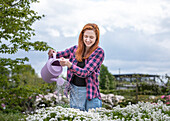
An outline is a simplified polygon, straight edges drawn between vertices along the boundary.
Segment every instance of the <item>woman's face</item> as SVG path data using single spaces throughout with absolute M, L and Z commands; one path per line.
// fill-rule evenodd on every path
M 83 37 L 83 41 L 86 46 L 87 50 L 88 49 L 95 43 L 96 39 L 96 35 L 94 31 L 95 30 L 86 30 L 84 33 Z

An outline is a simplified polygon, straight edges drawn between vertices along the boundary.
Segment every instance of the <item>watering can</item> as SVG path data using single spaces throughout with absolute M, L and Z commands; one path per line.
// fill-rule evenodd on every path
M 44 66 L 41 71 L 41 75 L 42 79 L 48 83 L 52 83 L 52 82 L 56 81 L 58 85 L 61 85 L 59 86 L 63 85 L 65 80 L 61 77 L 58 76 L 62 73 L 63 69 L 61 65 L 60 64 L 59 59 L 56 59 L 56 55 L 57 54 L 53 53 L 53 58 L 50 58 Z

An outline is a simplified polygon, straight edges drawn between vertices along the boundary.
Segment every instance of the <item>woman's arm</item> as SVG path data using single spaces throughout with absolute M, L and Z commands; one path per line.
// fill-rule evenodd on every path
M 74 47 L 71 47 L 63 51 L 59 51 L 55 52 L 54 50 L 49 50 L 48 54 L 50 58 L 53 54 L 54 53 L 56 53 L 56 58 L 62 58 L 60 57 L 69 58 L 70 54 L 73 53 L 73 52 L 76 47 L 77 46 L 72 46 Z
M 91 75 L 91 73 L 92 73 L 98 69 L 101 65 L 104 59 L 104 51 L 100 48 L 98 48 L 98 49 L 93 52 L 95 53 L 91 53 L 93 54 L 88 58 L 90 59 L 87 64 L 86 64 L 84 68 L 81 68 L 75 65 L 68 61 L 60 61 L 60 64 L 64 65 L 62 66 L 67 66 L 73 74 L 77 75 L 78 77 L 85 78 Z

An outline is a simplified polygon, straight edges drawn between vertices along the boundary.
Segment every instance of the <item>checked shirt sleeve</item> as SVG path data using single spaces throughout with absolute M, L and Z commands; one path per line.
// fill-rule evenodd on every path
M 99 48 L 95 50 L 89 58 L 90 58 L 88 62 L 86 64 L 84 68 L 81 68 L 73 64 L 72 65 L 70 68 L 70 71 L 74 74 L 78 76 L 78 77 L 85 78 L 89 76 L 98 69 L 101 65 L 104 59 L 104 51 L 100 48 Z
M 58 51 L 56 56 L 57 58 L 64 57 L 65 58 L 69 58 L 70 54 L 74 52 L 72 51 L 77 47 L 75 46 L 72 47 L 67 49 L 63 51 Z

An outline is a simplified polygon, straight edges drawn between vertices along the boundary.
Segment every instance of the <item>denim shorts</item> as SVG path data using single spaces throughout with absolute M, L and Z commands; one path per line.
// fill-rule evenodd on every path
M 100 99 L 96 98 L 93 99 L 89 101 L 90 100 L 86 99 L 86 87 L 74 86 L 76 85 L 71 84 L 70 97 L 70 107 L 73 108 L 80 109 L 82 111 L 88 111 L 90 109 L 95 108 L 93 109 L 97 108 L 102 107 L 102 101 Z

